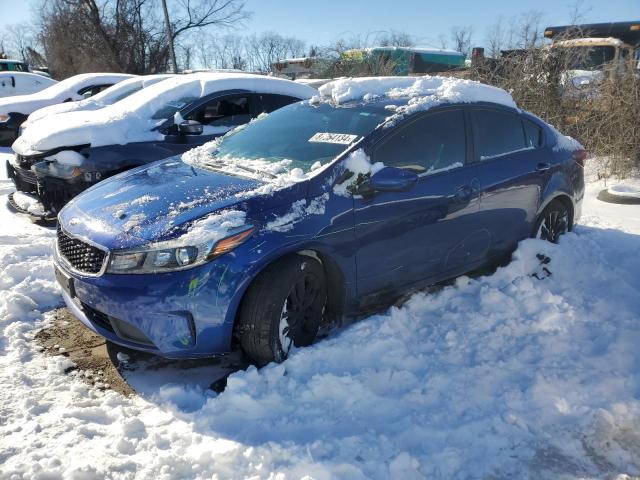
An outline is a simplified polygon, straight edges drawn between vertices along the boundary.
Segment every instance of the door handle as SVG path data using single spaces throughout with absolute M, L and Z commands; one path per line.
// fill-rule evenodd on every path
M 547 163 L 541 162 L 537 164 L 536 169 L 539 172 L 544 172 L 548 171 L 551 167 L 549 163 Z

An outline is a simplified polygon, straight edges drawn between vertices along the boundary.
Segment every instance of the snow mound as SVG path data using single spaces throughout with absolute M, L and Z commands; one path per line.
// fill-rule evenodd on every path
M 640 218 L 630 219 L 636 209 L 595 201 L 599 187 L 588 187 L 582 224 L 555 245 L 533 240 L 522 242 L 512 263 L 487 277 L 463 278 L 433 294 L 415 294 L 406 304 L 352 325 L 309 348 L 295 350 L 284 364 L 237 372 L 229 377 L 226 390 L 220 396 L 202 387 L 189 374 L 148 376 L 144 397 L 127 397 L 89 387 L 71 372 L 68 358 L 44 356 L 34 348 L 33 335 L 46 321 L 43 312 L 62 304 L 50 262 L 55 230 L 35 226 L 23 218 L 10 214 L 0 201 L 0 291 L 0 478 L 202 479 L 206 478 L 429 479 L 476 478 L 623 478 L 640 476 L 640 403 L 638 393 L 640 326 Z M 540 280 L 531 273 L 542 273 L 538 254 L 549 256 L 552 275 Z
M 623 197 L 636 198 L 640 198 L 640 181 L 629 181 L 615 185 L 610 186 L 607 190 L 610 194 Z
M 323 85 L 319 88 L 321 99 L 339 104 L 360 100 L 367 100 L 379 97 L 387 97 L 392 98 L 429 96 L 439 103 L 464 102 L 492 102 L 515 108 L 516 104 L 509 93 L 504 90 L 477 82 L 447 77 L 432 76 L 424 77 L 372 77 L 340 79 Z

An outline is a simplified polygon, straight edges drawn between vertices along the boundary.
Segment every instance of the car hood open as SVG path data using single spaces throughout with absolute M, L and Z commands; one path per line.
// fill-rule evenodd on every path
M 164 240 L 177 236 L 192 222 L 215 212 L 231 208 L 247 211 L 255 208 L 257 197 L 261 197 L 259 203 L 264 207 L 271 208 L 285 201 L 290 201 L 291 196 L 279 194 L 261 195 L 255 191 L 265 182 L 231 175 L 189 165 L 174 157 L 126 172 L 100 183 L 89 189 L 73 200 L 60 212 L 59 219 L 63 228 L 70 234 L 83 237 L 110 249 L 134 248 L 156 241 Z M 293 189 L 299 191 L 292 196 L 302 195 L 302 185 L 298 184 L 287 189 L 291 195 Z

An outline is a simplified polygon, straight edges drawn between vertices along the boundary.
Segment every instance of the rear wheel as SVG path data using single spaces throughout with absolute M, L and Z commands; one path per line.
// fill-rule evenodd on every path
M 327 298 L 325 277 L 322 265 L 314 258 L 298 255 L 293 255 L 271 265 L 260 274 L 249 288 L 242 303 L 236 327 L 236 334 L 243 350 L 251 360 L 260 367 L 272 361 L 280 362 L 286 359 L 292 346 L 301 347 L 310 345 L 315 339 L 322 321 Z
M 536 238 L 549 241 L 553 243 L 558 243 L 560 236 L 571 230 L 571 221 L 569 211 L 563 202 L 558 200 L 554 200 L 546 207 L 538 219 L 534 233 Z

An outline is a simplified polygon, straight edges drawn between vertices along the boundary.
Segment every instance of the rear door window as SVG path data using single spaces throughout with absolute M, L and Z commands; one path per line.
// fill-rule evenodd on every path
M 97 94 L 113 85 L 114 84 L 102 84 L 98 85 L 94 85 L 82 88 L 77 93 L 85 98 L 88 98 L 92 96 Z
M 542 129 L 539 126 L 528 120 L 524 119 L 522 121 L 524 126 L 526 141 L 526 146 L 529 148 L 537 148 L 543 145 Z
M 522 150 L 529 147 L 525 141 L 525 136 L 521 118 L 513 114 L 496 110 L 472 110 L 471 112 L 476 152 L 476 155 L 479 160 L 487 160 L 507 154 Z
M 251 120 L 251 104 L 252 96 L 249 94 L 242 94 L 238 95 L 231 95 L 217 98 L 208 102 L 187 116 L 187 119 L 197 121 L 204 125 L 233 127 L 247 123 Z
M 374 162 L 382 162 L 386 165 L 411 170 L 418 174 L 426 174 L 435 173 L 463 166 L 465 162 L 466 152 L 466 140 L 464 114 L 462 109 L 457 109 L 431 113 L 413 121 L 396 133 L 382 140 L 374 150 Z

